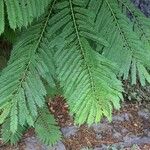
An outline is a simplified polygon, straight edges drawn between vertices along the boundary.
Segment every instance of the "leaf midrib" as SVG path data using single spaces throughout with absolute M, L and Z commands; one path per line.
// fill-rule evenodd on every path
M 46 28 L 48 24 L 49 19 L 51 15 L 53 8 L 57 0 L 54 0 L 52 3 L 50 10 L 46 18 L 43 28 L 39 37 L 39 39 L 33 51 L 32 49 L 29 55 L 30 56 L 29 59 L 28 64 L 27 62 L 26 67 L 24 71 L 22 77 L 21 75 L 20 84 L 19 83 L 18 88 L 12 93 L 15 93 L 13 98 L 10 99 L 13 99 L 14 98 L 16 94 L 18 94 L 20 88 L 22 88 L 22 84 L 26 78 L 28 74 L 28 70 L 30 66 L 31 62 L 32 64 L 32 60 L 34 56 L 34 55 L 36 52 L 40 44 L 46 30 Z
M 81 54 L 85 62 L 85 65 L 87 69 L 89 75 L 90 83 L 93 93 L 93 95 L 95 98 L 96 99 L 97 99 L 95 94 L 96 90 L 93 78 L 91 73 L 90 68 L 88 65 L 87 60 L 86 62 L 86 57 L 84 52 L 84 48 L 83 48 L 79 33 L 76 21 L 75 16 L 75 14 L 73 8 L 72 0 L 69 0 L 69 3 L 72 17 L 75 30 L 76 36 L 77 36 L 77 40 L 78 40 L 81 52 Z
M 124 39 L 125 44 L 128 48 L 132 54 L 133 57 L 133 50 L 128 42 L 128 40 L 127 40 L 125 35 L 123 31 L 122 33 L 122 30 L 116 16 L 112 8 L 111 7 L 110 3 L 106 0 L 105 1 L 115 21 L 120 34 L 121 34 L 123 41 Z

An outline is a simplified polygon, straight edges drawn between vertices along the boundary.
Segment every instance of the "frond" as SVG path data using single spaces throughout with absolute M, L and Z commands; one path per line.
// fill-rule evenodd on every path
M 5 24 L 4 19 L 4 1 L 2 0 L 0 2 L 0 34 L 4 32 L 4 28 Z
M 67 100 L 68 104 L 69 104 L 71 113 L 75 115 L 75 119 L 76 123 L 81 124 L 85 122 L 91 124 L 95 122 L 99 122 L 102 116 L 107 116 L 111 121 L 111 112 L 113 107 L 112 104 L 117 108 L 121 107 L 120 106 L 119 102 L 122 97 L 121 93 L 122 91 L 121 83 L 116 77 L 114 73 L 115 69 L 114 65 L 99 54 L 95 52 L 89 44 L 90 41 L 92 41 L 96 44 L 107 46 L 109 45 L 105 39 L 98 35 L 94 27 L 93 13 L 87 9 L 85 5 L 83 5 L 82 1 L 72 0 L 65 0 L 60 6 L 58 2 L 55 12 L 55 15 L 50 19 L 49 23 L 51 27 L 50 33 L 54 33 L 58 28 L 60 32 L 57 33 L 55 37 L 61 37 L 65 42 L 64 46 L 58 47 L 56 49 L 54 55 L 56 62 L 57 73 L 60 84 L 63 90 L 63 94 Z
M 137 8 L 128 0 L 127 1 L 123 0 L 125 1 L 120 1 L 120 2 L 126 9 L 129 14 L 130 14 L 131 20 L 133 23 L 133 29 L 138 35 L 140 39 L 140 40 L 144 46 L 144 50 L 143 53 L 148 54 L 147 57 L 143 58 L 142 63 L 138 63 L 137 61 L 137 65 L 135 65 L 137 69 L 139 78 L 142 85 L 145 85 L 145 80 L 149 82 L 150 80 L 149 81 L 150 76 L 148 72 L 149 72 L 150 65 L 149 64 L 149 59 L 148 59 L 150 51 L 149 52 L 150 46 L 150 29 L 149 31 L 150 25 L 150 19 L 146 17 L 145 16 L 141 11 Z M 133 72 L 131 67 L 131 76 L 133 80 L 134 78 L 134 71 Z M 134 66 L 134 62 L 132 62 L 132 66 Z M 141 65 L 143 69 L 140 69 L 142 68 L 138 66 Z M 135 85 L 134 79 L 132 83 L 134 83 Z M 145 58 L 145 62 L 144 60 Z M 132 69 L 134 70 L 134 68 Z
M 33 18 L 40 16 L 46 7 L 50 4 L 49 9 L 36 23 L 31 25 L 28 30 L 25 30 L 14 45 L 8 65 L 2 72 L 0 78 L 0 124 L 3 124 L 2 133 L 4 141 L 11 141 L 12 144 L 20 138 L 22 130 L 19 127 L 30 126 L 34 126 L 37 134 L 42 141 L 47 144 L 54 144 L 60 139 L 61 135 L 57 124 L 45 105 L 45 97 L 47 93 L 45 86 L 49 85 L 51 89 L 60 88 L 69 105 L 70 111 L 78 125 L 85 123 L 91 124 L 99 122 L 104 115 L 111 121 L 112 108 L 119 109 L 123 90 L 121 81 L 116 78 L 118 74 L 126 80 L 131 73 L 132 84 L 135 84 L 138 76 L 142 85 L 145 85 L 146 79 L 150 84 L 150 76 L 148 72 L 150 57 L 150 44 L 149 39 L 150 35 L 149 28 L 149 20 L 144 18 L 142 14 L 134 8 L 128 0 L 105 0 L 101 1 L 97 0 L 63 0 L 59 1 L 55 0 L 37 1 L 35 5 L 35 0 L 21 1 L 21 0 L 13 2 L 12 0 L 4 1 L 0 2 L 1 11 L 0 9 L 0 32 L 3 32 L 4 21 L 2 22 L 4 14 L 4 10 L 3 5 L 6 4 L 6 8 L 8 15 L 9 24 L 12 29 L 19 28 L 27 25 L 32 22 Z M 131 18 L 127 18 L 127 13 L 131 13 Z
M 6 5 L 6 9 L 8 18 L 9 24 L 12 29 L 21 28 L 23 26 L 27 27 L 33 20 L 35 18 L 37 18 L 44 13 L 46 8 L 51 4 L 52 0 L 43 0 L 45 1 L 37 0 L 14 0 L 1 0 L 0 3 L 0 35 L 4 30 L 4 16 L 7 16 L 4 13 L 4 5 Z
M 46 92 L 41 76 L 44 78 L 48 77 L 48 66 L 53 67 L 49 64 L 52 62 L 45 64 L 46 56 L 42 61 L 38 53 L 40 49 L 42 55 L 42 47 L 45 48 L 47 39 L 45 35 L 47 31 L 46 32 L 46 28 L 48 24 L 48 20 L 51 14 L 51 9 L 48 15 L 42 20 L 37 24 L 32 26 L 28 31 L 23 32 L 14 46 L 11 55 L 10 59 L 6 68 L 2 72 L 0 79 L 0 101 L 1 123 L 5 122 L 6 118 L 10 118 L 10 131 L 13 135 L 17 132 L 19 125 L 23 126 L 27 124 L 30 126 L 34 126 L 34 122 L 38 114 L 37 108 L 45 106 L 45 100 Z M 49 77 L 51 80 L 50 76 Z
M 149 64 L 150 59 L 149 42 L 149 26 L 150 20 L 143 16 L 142 13 L 137 10 L 133 6 L 128 0 L 120 1 L 122 0 L 104 0 L 103 2 L 99 1 L 96 2 L 101 6 L 97 14 L 95 27 L 101 36 L 102 35 L 110 43 L 110 47 L 97 47 L 97 51 L 102 51 L 104 56 L 118 64 L 120 69 L 119 71 L 119 75 L 126 79 L 130 76 L 128 75 L 131 74 L 132 84 L 135 84 L 137 80 L 137 76 L 139 76 L 139 79 L 142 85 L 145 85 L 145 81 L 146 79 L 149 83 L 148 71 L 146 71 L 150 67 Z M 139 65 L 144 67 L 145 69 L 147 75 L 145 77 L 145 73 L 140 69 Z M 130 18 L 129 20 L 129 16 L 130 14 Z M 129 14 L 128 16 L 126 15 Z
M 1 134 L 2 136 L 1 137 L 4 143 L 10 142 L 10 144 L 14 144 L 19 141 L 22 136 L 22 134 L 25 130 L 27 128 L 20 126 L 18 126 L 18 129 L 16 133 L 14 135 L 10 130 L 10 119 L 7 119 L 3 125 L 2 124 Z
M 56 143 L 57 142 L 61 139 L 61 135 L 60 128 L 59 129 L 58 125 L 55 120 L 54 116 L 52 114 L 51 115 L 49 111 L 46 107 L 39 110 L 39 115 L 37 121 L 36 119 L 35 127 L 35 131 L 37 135 L 41 141 L 48 145 L 52 145 Z
M 149 31 L 150 23 L 150 19 L 146 17 L 145 16 L 142 12 L 141 14 L 141 11 L 137 8 L 135 6 L 131 1 L 127 0 L 124 0 L 119 2 L 121 3 L 124 8 L 125 6 L 127 13 L 131 16 L 129 16 L 131 20 L 134 24 L 132 25 L 134 25 L 134 29 L 133 29 L 137 34 L 138 32 L 138 35 L 142 41 L 144 45 L 145 44 L 150 44 L 150 39 L 149 41 L 150 35 L 150 29 Z

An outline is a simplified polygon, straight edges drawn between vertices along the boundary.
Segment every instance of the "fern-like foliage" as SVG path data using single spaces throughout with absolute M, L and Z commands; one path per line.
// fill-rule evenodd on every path
M 0 34 L 4 31 L 5 23 L 5 16 L 9 16 L 8 17 L 9 24 L 12 29 L 21 28 L 23 26 L 27 27 L 33 20 L 33 19 L 38 17 L 42 14 L 44 13 L 45 9 L 51 2 L 51 0 L 42 0 L 44 1 L 38 0 L 5 0 L 1 0 L 0 3 Z M 7 12 L 7 15 L 4 13 Z M 6 11 L 5 9 L 6 7 Z
M 23 127 L 19 125 L 17 131 L 17 133 L 16 131 L 14 135 L 10 130 L 10 118 L 8 118 L 2 126 L 1 133 L 1 137 L 2 139 L 5 143 L 10 142 L 12 144 L 16 144 L 16 142 L 18 142 L 22 136 L 23 132 L 24 133 L 26 129 L 26 127 Z
M 9 130 L 9 134 L 16 135 L 20 126 L 24 126 L 26 125 L 33 126 L 38 114 L 38 108 L 45 106 L 45 100 L 46 92 L 41 76 L 51 83 L 51 78 L 47 79 L 46 77 L 48 77 L 47 70 L 51 69 L 52 67 L 48 61 L 47 61 L 46 57 L 50 58 L 47 52 L 48 56 L 44 55 L 44 59 L 41 59 L 38 53 L 40 49 L 40 54 L 44 53 L 44 50 L 48 50 L 46 43 L 47 39 L 45 34 L 47 33 L 46 28 L 48 24 L 48 20 L 51 14 L 51 8 L 49 13 L 44 19 L 40 21 L 40 23 L 33 26 L 27 32 L 23 32 L 22 36 L 19 37 L 19 41 L 15 44 L 11 54 L 11 57 L 6 68 L 2 72 L 0 79 L 0 109 L 1 113 L 0 118 L 0 123 L 6 122 L 7 119 L 10 118 Z M 53 124 L 53 120 L 51 118 L 51 124 Z M 4 141 L 8 140 L 4 137 Z M 51 142 L 53 143 L 55 139 Z M 47 62 L 45 65 L 45 61 Z
M 148 68 L 149 70 L 150 53 L 149 48 L 150 50 L 149 43 L 149 19 L 148 19 L 140 12 L 133 5 L 129 0 L 105 0 L 103 1 L 97 1 L 97 6 L 100 6 L 100 8 L 95 8 L 97 11 L 97 15 L 95 18 L 95 27 L 97 31 L 107 39 L 110 44 L 110 47 L 97 47 L 97 50 L 103 53 L 104 56 L 118 64 L 120 69 L 119 71 L 119 75 L 125 79 L 129 78 L 128 77 L 130 73 L 131 75 L 132 84 L 136 84 L 137 78 L 138 75 L 140 81 L 142 85 L 145 85 L 145 81 L 146 79 L 149 83 L 150 81 L 150 76 L 147 70 Z M 91 7 L 92 10 L 92 4 L 90 7 Z
M 66 99 L 66 101 L 69 105 L 70 112 L 78 125 L 85 123 L 91 124 L 99 122 L 103 116 L 107 117 L 110 121 L 113 108 L 119 109 L 123 90 L 121 81 L 116 78 L 118 74 L 126 80 L 131 74 L 132 83 L 135 84 L 138 76 L 142 85 L 145 85 L 145 80 L 150 81 L 150 76 L 148 72 L 150 55 L 150 43 L 149 39 L 150 35 L 149 27 L 150 21 L 143 15 L 127 0 L 52 0 L 38 1 L 40 0 L 14 1 L 10 0 L 6 1 L 0 0 L 0 34 L 4 29 L 4 4 L 5 2 L 10 27 L 13 29 L 28 25 L 35 17 L 39 17 L 38 21 L 34 21 L 28 29 L 24 29 L 13 47 L 10 59 L 7 66 L 2 72 L 0 78 L 0 124 L 2 124 L 2 138 L 5 142 L 9 141 L 14 144 L 20 138 L 21 134 L 24 130 L 24 127 L 31 126 L 35 127 L 35 131 L 41 140 L 47 144 L 54 144 L 61 136 L 59 129 L 55 120 L 48 110 L 45 100 L 46 93 L 45 84 L 48 84 L 50 88 L 54 89 L 58 88 L 62 90 L 62 94 Z M 49 9 L 40 17 L 44 10 L 49 3 Z
M 40 36 L 40 28 L 38 28 L 39 34 L 39 35 L 35 33 L 32 33 L 32 38 L 30 36 L 25 39 L 17 44 L 14 48 L 12 52 L 11 58 L 6 69 L 3 70 L 0 80 L 1 85 L 0 89 L 1 97 L 0 95 L 1 103 L 0 101 L 1 106 L 1 110 L 3 110 L 2 116 L 4 116 L 3 120 L 7 117 L 9 116 L 11 119 L 10 129 L 14 134 L 17 130 L 18 123 L 22 125 L 23 126 L 26 122 L 30 124 L 28 125 L 33 125 L 34 120 L 33 116 L 37 116 L 37 106 L 41 107 L 43 106 L 45 101 L 44 97 L 46 93 L 44 86 L 38 73 L 35 67 L 35 57 L 36 59 L 35 52 L 30 48 L 34 45 L 31 45 L 32 39 L 35 35 L 36 36 L 36 40 L 38 40 L 38 36 Z M 11 113 L 6 113 L 9 115 L 3 115 L 5 112 L 5 108 L 8 112 L 8 107 Z M 25 47 L 25 44 L 29 44 L 29 45 Z M 33 92 L 31 94 L 31 91 L 35 91 Z
M 52 116 L 47 108 L 43 108 L 39 110 L 39 115 L 37 121 L 36 119 L 35 127 L 35 131 L 40 139 L 41 139 L 41 141 L 48 145 L 52 145 L 55 144 L 58 139 L 60 139 L 61 136 L 59 128 L 56 123 L 54 117 Z
M 53 30 L 58 28 L 62 31 L 57 34 L 56 37 L 60 36 L 64 39 L 66 44 L 62 47 L 55 50 L 54 57 L 56 61 L 57 70 L 56 70 L 60 84 L 63 90 L 63 94 L 67 100 L 68 104 L 69 104 L 71 113 L 74 115 L 76 123 L 81 124 L 85 122 L 91 124 L 95 122 L 99 122 L 103 115 L 111 119 L 112 105 L 113 103 L 116 108 L 119 108 L 119 101 L 122 97 L 121 94 L 122 90 L 121 83 L 115 76 L 115 71 L 114 67 L 109 61 L 93 50 L 88 41 L 89 40 L 106 46 L 108 45 L 107 41 L 97 34 L 94 28 L 94 23 L 92 18 L 94 14 L 86 8 L 86 3 L 81 1 L 69 0 L 56 4 L 56 13 L 50 20 L 52 32 Z

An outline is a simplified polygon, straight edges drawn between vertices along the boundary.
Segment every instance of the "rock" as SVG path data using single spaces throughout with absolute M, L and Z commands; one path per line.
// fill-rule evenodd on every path
M 147 135 L 150 139 L 150 131 L 148 131 Z
M 117 144 L 107 145 L 105 145 L 103 144 L 98 147 L 96 147 L 92 150 L 122 150 L 124 147 L 122 143 L 121 142 Z
M 123 122 L 124 120 L 124 118 L 122 116 L 118 115 L 117 116 L 113 116 L 112 119 L 113 122 L 118 121 L 119 121 Z
M 129 121 L 130 119 L 129 118 L 131 114 L 125 113 L 123 114 L 121 114 L 113 116 L 112 119 L 113 122 L 120 121 L 121 122 L 125 121 Z
M 150 144 L 150 138 L 148 137 L 144 137 L 140 139 L 137 141 L 139 144 Z
M 99 146 L 94 148 L 93 150 L 107 150 L 108 148 L 108 146 L 103 144 Z
M 129 114 L 125 113 L 124 116 L 125 121 L 129 121 L 131 119 L 128 117 L 132 115 L 130 114 Z
M 66 150 L 65 146 L 61 141 L 59 142 L 54 146 L 47 150 Z
M 132 140 L 124 142 L 125 147 L 126 146 L 130 146 L 134 144 L 141 145 L 145 144 L 149 144 L 150 142 L 150 138 L 146 137 L 140 138 L 135 137 L 137 138 L 133 138 Z
M 73 135 L 75 135 L 78 130 L 78 127 L 76 126 L 71 126 L 67 127 L 61 128 L 62 133 L 65 138 L 67 138 Z
M 122 137 L 121 133 L 117 132 L 116 131 L 113 135 L 113 137 L 116 139 L 120 139 L 118 140 L 122 139 Z
M 48 150 L 48 147 L 40 142 L 39 141 L 36 137 L 32 136 L 33 137 L 29 137 L 25 139 L 24 140 L 25 143 L 24 148 L 26 150 Z
M 102 137 L 103 136 L 99 133 L 96 133 L 96 139 L 100 140 Z
M 103 123 L 98 123 L 100 124 L 93 124 L 92 126 L 93 130 L 97 133 L 102 133 L 103 131 L 103 133 L 107 131 L 110 131 L 113 127 L 107 124 Z
M 145 129 L 144 131 L 144 135 L 150 138 L 150 129 Z
M 128 133 L 129 131 L 125 128 L 124 128 L 120 131 L 123 133 Z
M 100 129 L 102 125 L 100 124 L 102 123 L 97 123 L 99 124 L 93 124 L 92 127 L 95 132 L 99 132 Z
M 101 129 L 103 126 L 103 125 L 99 123 L 100 124 L 94 124 L 91 126 L 96 133 L 99 133 Z
M 142 117 L 147 120 L 150 119 L 150 114 L 149 110 L 145 109 L 141 109 L 143 110 L 138 111 L 138 115 L 141 117 Z
M 36 137 L 32 136 L 33 137 L 29 137 L 25 139 L 24 140 L 25 144 L 24 145 L 24 150 L 66 150 L 65 145 L 60 141 L 52 147 L 42 144 Z
M 140 139 L 142 137 L 139 137 L 135 135 L 129 134 L 131 135 L 128 134 L 124 137 L 123 138 L 124 142 L 127 143 L 131 143 Z

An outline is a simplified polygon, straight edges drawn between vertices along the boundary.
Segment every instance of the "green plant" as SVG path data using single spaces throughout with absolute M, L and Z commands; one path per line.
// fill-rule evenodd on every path
M 104 115 L 111 121 L 112 108 L 119 109 L 123 90 L 121 81 L 117 77 L 123 77 L 124 80 L 130 78 L 133 85 L 138 79 L 144 86 L 146 81 L 150 82 L 150 77 L 148 70 L 150 67 L 150 29 L 149 31 L 150 21 L 138 10 L 137 10 L 129 0 L 46 0 L 42 1 L 38 0 L 18 0 L 14 1 L 10 0 L 0 0 L 0 34 L 4 31 L 5 23 L 9 24 L 9 27 L 15 30 L 17 35 L 7 66 L 2 72 L 0 78 L 0 122 L 2 124 L 2 139 L 6 142 L 10 141 L 13 144 L 18 141 L 26 127 L 34 127 L 37 134 L 41 140 L 47 144 L 53 144 L 60 139 L 61 135 L 59 128 L 53 116 L 48 110 L 45 99 L 47 92 L 45 88 L 45 83 L 52 89 L 60 88 L 69 106 L 70 114 L 74 116 L 75 123 L 80 124 L 86 123 L 90 124 L 99 122 Z M 127 15 L 130 14 L 130 19 Z
M 132 144 L 131 150 L 136 150 L 140 149 L 138 145 L 134 144 L 133 146 Z

